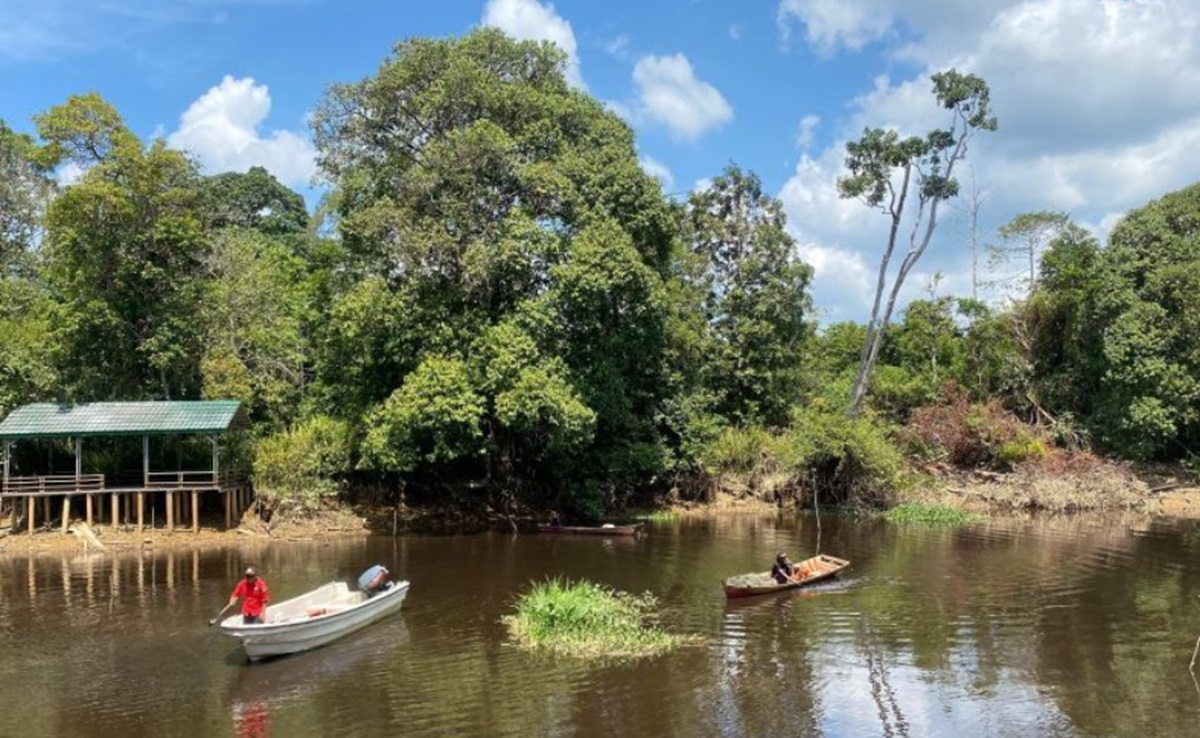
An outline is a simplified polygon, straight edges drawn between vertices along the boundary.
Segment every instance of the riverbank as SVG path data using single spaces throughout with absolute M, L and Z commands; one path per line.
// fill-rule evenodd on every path
M 1085 456 L 1050 468 L 1033 465 L 1010 473 L 968 472 L 942 467 L 921 469 L 922 479 L 897 494 L 897 504 L 918 503 L 945 505 L 989 516 L 1038 513 L 1128 512 L 1139 515 L 1200 519 L 1200 481 L 1179 467 L 1138 467 Z M 249 511 L 236 528 L 227 531 L 215 520 L 206 522 L 199 531 L 146 529 L 139 533 L 133 530 L 100 526 L 89 530 L 77 520 L 65 534 L 56 526 L 33 533 L 8 533 L 4 521 L 0 521 L 0 556 L 102 550 L 117 552 L 219 547 L 287 541 L 306 541 L 370 535 L 441 535 L 502 530 L 519 531 L 534 511 L 518 518 L 505 517 L 488 510 L 377 507 L 326 511 L 312 517 L 267 525 Z M 766 491 L 738 481 L 718 489 L 711 499 L 699 503 L 666 498 L 651 515 L 680 516 L 774 515 L 782 509 L 811 507 L 811 500 L 801 493 L 785 498 L 775 486 Z

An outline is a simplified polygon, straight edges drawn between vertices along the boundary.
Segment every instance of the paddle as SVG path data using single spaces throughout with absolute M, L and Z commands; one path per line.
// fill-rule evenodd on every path
M 211 627 L 218 622 L 227 611 L 236 603 L 234 602 L 230 602 L 219 612 L 217 616 L 208 622 L 208 626 Z

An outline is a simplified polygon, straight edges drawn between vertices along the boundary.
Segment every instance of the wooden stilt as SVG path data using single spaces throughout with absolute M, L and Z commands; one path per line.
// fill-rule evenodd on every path
M 110 520 L 111 526 L 115 531 L 118 526 L 120 521 L 119 506 L 119 496 L 114 492 L 111 496 L 111 518 Z
M 191 513 L 192 517 L 191 520 L 193 532 L 199 532 L 200 502 L 200 492 L 197 490 L 193 490 L 191 496 L 191 504 L 192 508 Z
M 31 496 L 27 498 L 27 525 L 29 534 L 33 534 L 35 529 L 36 507 L 36 498 Z
M 143 531 L 144 525 L 145 497 L 145 492 L 137 492 L 137 526 L 136 530 L 140 535 Z
M 93 524 L 93 496 L 90 494 L 85 494 L 85 515 L 86 523 L 90 528 Z
M 63 534 L 67 532 L 69 524 L 70 511 L 72 498 L 71 495 L 65 495 L 63 499 L 61 514 L 62 530 Z
M 43 507 L 43 518 L 45 527 L 49 528 L 52 522 L 51 503 L 51 498 L 47 496 L 42 497 Z
M 232 506 L 231 493 L 223 490 L 221 494 L 224 508 L 225 529 L 227 530 L 231 528 L 232 524 Z
M 175 513 L 176 509 L 174 492 L 168 491 L 165 493 L 166 497 L 166 529 L 168 533 L 173 533 L 175 524 Z

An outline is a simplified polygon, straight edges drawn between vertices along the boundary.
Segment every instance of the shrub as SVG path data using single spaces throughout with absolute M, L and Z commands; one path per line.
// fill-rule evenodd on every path
M 325 416 L 317 416 L 301 422 L 289 430 L 261 439 L 254 447 L 253 478 L 260 502 L 268 516 L 303 514 L 314 512 L 338 496 L 340 478 L 348 470 L 350 454 L 350 431 L 347 423 Z
M 907 429 L 922 455 L 943 459 L 952 465 L 964 468 L 1008 468 L 1025 460 L 1046 455 L 1047 449 L 1044 441 L 1036 429 L 1026 425 L 994 401 L 984 404 L 972 404 L 966 395 L 950 389 L 939 404 L 917 409 L 913 413 Z

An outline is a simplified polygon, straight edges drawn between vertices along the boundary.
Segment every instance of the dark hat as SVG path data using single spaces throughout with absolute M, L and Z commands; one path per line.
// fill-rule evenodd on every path
M 252 567 L 248 567 L 243 574 L 247 577 L 256 577 L 257 575 L 256 569 Z

